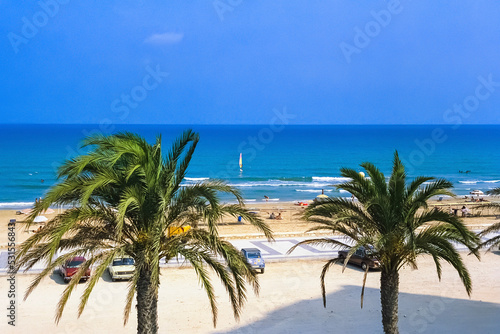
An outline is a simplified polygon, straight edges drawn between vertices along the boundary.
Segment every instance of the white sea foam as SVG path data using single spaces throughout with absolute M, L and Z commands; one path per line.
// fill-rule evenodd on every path
M 331 184 L 327 182 L 302 182 L 298 181 L 276 180 L 271 179 L 266 181 L 250 181 L 238 183 L 234 182 L 229 184 L 232 186 L 239 187 L 280 187 L 293 186 L 297 187 L 320 188 L 324 188 Z
M 350 181 L 352 179 L 345 177 L 319 177 L 313 176 L 312 179 L 313 181 L 324 182 L 333 182 L 338 183 Z
M 0 203 L 0 208 L 25 208 L 30 207 L 34 205 L 34 202 L 3 202 L 5 203 Z
M 319 193 L 323 190 L 321 189 L 295 189 L 295 191 L 300 192 L 306 192 L 315 193 Z M 332 192 L 335 190 L 333 189 L 323 189 L 324 192 Z
M 189 177 L 185 177 L 184 180 L 192 182 L 198 182 L 206 180 L 210 180 L 209 179 L 208 177 L 201 177 L 197 178 Z
M 347 190 L 341 189 L 338 191 L 341 193 L 349 193 Z
M 458 181 L 459 183 L 464 184 L 469 184 L 486 183 L 500 183 L 500 180 L 467 180 L 463 181 Z

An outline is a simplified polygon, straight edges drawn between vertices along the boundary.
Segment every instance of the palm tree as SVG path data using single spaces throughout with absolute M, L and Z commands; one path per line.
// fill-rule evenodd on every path
M 495 247 L 500 248 L 500 235 L 491 238 L 485 241 L 479 245 L 479 248 L 483 248 L 487 247 L 489 251 L 494 249 Z M 500 232 L 500 222 L 496 222 L 498 223 L 493 224 L 485 229 L 479 233 L 479 236 L 482 237 L 491 233 L 496 232 Z M 500 209 L 500 203 L 490 203 L 484 204 L 477 207 L 485 208 Z M 487 194 L 492 195 L 500 195 L 500 186 L 487 192 Z
M 17 268 L 29 269 L 38 262 L 47 261 L 48 265 L 32 282 L 26 292 L 25 299 L 37 287 L 41 280 L 74 255 L 84 255 L 87 259 L 77 272 L 63 293 L 57 306 L 56 323 L 60 320 L 63 311 L 69 297 L 88 267 L 94 267 L 94 275 L 88 280 L 79 305 L 79 317 L 83 311 L 93 288 L 114 258 L 127 255 L 135 259 L 136 269 L 130 284 L 124 311 L 124 325 L 128 320 L 134 296 L 136 292 L 138 333 L 158 333 L 157 308 L 158 291 L 160 280 L 160 259 L 164 258 L 167 262 L 180 254 L 192 265 L 207 293 L 211 306 L 214 326 L 216 325 L 217 309 L 214 291 L 206 266 L 215 271 L 228 292 L 234 315 L 238 319 L 246 297 L 246 281 L 258 292 L 259 287 L 256 274 L 235 247 L 220 238 L 217 231 L 218 223 L 224 215 L 241 216 L 265 234 L 268 239 L 272 239 L 271 229 L 262 221 L 250 214 L 243 206 L 242 197 L 237 190 L 220 181 L 208 181 L 189 186 L 180 186 L 199 139 L 199 135 L 188 129 L 175 141 L 165 157 L 161 145 L 161 137 L 152 145 L 139 136 L 131 133 L 124 133 L 108 136 L 97 135 L 84 140 L 84 146 L 92 149 L 89 153 L 65 162 L 58 171 L 60 182 L 51 188 L 41 202 L 36 204 L 28 220 L 28 226 L 39 213 L 54 205 L 62 205 L 71 207 L 47 223 L 45 227 L 22 244 L 17 255 Z M 239 204 L 222 204 L 217 196 L 221 192 L 234 196 Z M 170 229 L 187 225 L 194 226 L 184 233 L 176 234 L 169 233 Z M 201 220 L 207 225 L 203 229 L 196 224 Z M 57 252 L 66 253 L 54 259 Z M 217 255 L 225 261 L 217 260 Z
M 396 151 L 394 157 L 392 173 L 387 183 L 385 176 L 371 163 L 361 163 L 369 177 L 352 169 L 341 168 L 341 176 L 351 179 L 336 188 L 347 190 L 356 197 L 357 201 L 339 197 L 313 203 L 304 212 L 304 219 L 319 224 L 309 230 L 327 230 L 345 237 L 344 242 L 326 238 L 306 240 L 292 247 L 289 252 L 302 244 L 322 245 L 344 249 L 350 249 L 344 262 L 344 268 L 354 252 L 362 247 L 371 248 L 373 257 L 380 260 L 381 277 L 380 286 L 381 292 L 382 322 L 385 333 L 398 333 L 398 308 L 399 270 L 406 265 L 417 269 L 417 257 L 426 254 L 431 256 L 435 263 L 438 277 L 441 278 L 441 260 L 448 262 L 456 269 L 469 296 L 472 288 L 471 278 L 459 254 L 452 243 L 457 242 L 465 245 L 479 257 L 474 248 L 478 240 L 475 234 L 467 230 L 459 218 L 436 209 L 429 209 L 426 202 L 432 197 L 438 195 L 453 195 L 447 190 L 453 186 L 446 180 L 429 177 L 417 177 L 407 185 L 405 169 Z M 330 260 L 324 265 L 320 278 L 324 306 L 326 307 L 325 277 L 330 267 L 343 259 L 337 257 Z M 369 267 L 365 269 L 361 300 L 361 308 L 363 303 L 364 284 Z

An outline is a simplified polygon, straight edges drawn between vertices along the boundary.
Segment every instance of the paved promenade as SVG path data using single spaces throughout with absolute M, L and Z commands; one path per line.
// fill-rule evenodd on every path
M 293 237 L 291 238 L 279 238 L 272 242 L 269 242 L 263 239 L 253 239 L 231 240 L 231 242 L 237 249 L 246 248 L 257 248 L 261 250 L 264 259 L 269 262 L 274 261 L 278 261 L 313 258 L 318 259 L 327 258 L 331 258 L 337 255 L 337 250 L 333 250 L 329 248 L 323 248 L 318 246 L 304 245 L 300 246 L 294 250 L 291 254 L 286 254 L 290 248 L 306 238 L 302 237 Z M 7 260 L 8 254 L 5 250 L 0 253 L 0 275 L 5 275 L 7 272 Z M 159 266 L 172 266 L 189 265 L 184 262 L 183 256 L 172 260 L 168 264 L 161 260 Z M 26 273 L 39 273 L 45 268 L 45 263 L 39 263 Z M 462 251 L 467 251 L 466 247 L 456 245 L 457 250 Z M 498 235 L 499 233 L 487 235 L 483 240 Z M 334 239 L 342 241 L 342 237 L 335 237 Z M 57 253 L 56 257 L 61 255 Z

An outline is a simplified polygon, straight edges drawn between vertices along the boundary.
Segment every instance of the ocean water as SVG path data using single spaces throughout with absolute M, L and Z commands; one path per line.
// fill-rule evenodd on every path
M 257 125 L 248 126 L 152 125 L 113 125 L 113 132 L 122 131 L 137 132 L 151 141 L 161 133 L 165 149 L 169 147 L 169 143 L 185 129 L 190 128 L 200 133 L 200 141 L 185 180 L 188 184 L 211 178 L 222 179 L 240 189 L 247 202 L 261 202 L 266 196 L 275 201 L 299 201 L 312 199 L 323 191 L 330 196 L 350 196 L 347 192 L 338 191 L 333 185 L 343 182 L 339 170 L 343 166 L 362 171 L 358 164 L 367 161 L 375 163 L 388 177 L 390 173 L 394 151 L 398 150 L 407 167 L 408 177 L 423 175 L 445 178 L 454 183 L 454 193 L 463 196 L 476 189 L 486 191 L 500 186 L 500 125 L 491 125 L 450 127 L 433 125 L 418 126 L 372 125 L 287 126 Z M 87 151 L 80 148 L 80 142 L 86 135 L 107 130 L 96 125 L 0 125 L 0 208 L 22 208 L 30 206 L 36 197 L 41 197 L 50 186 L 57 182 L 56 175 L 57 168 L 64 160 Z M 240 152 L 243 157 L 243 171 L 239 170 L 238 161 Z M 228 201 L 232 198 L 222 197 Z

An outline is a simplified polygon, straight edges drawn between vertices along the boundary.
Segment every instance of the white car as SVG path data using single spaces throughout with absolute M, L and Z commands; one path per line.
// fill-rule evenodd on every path
M 112 281 L 121 280 L 127 280 L 131 279 L 134 274 L 135 268 L 135 263 L 133 258 L 127 257 L 121 258 L 115 258 L 108 268 L 109 273 L 111 277 Z

